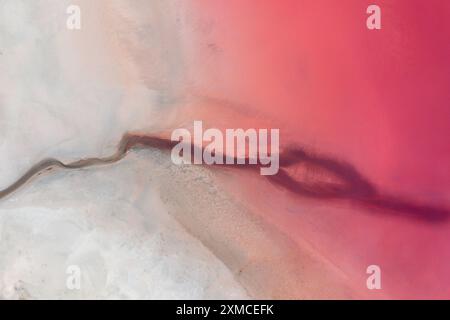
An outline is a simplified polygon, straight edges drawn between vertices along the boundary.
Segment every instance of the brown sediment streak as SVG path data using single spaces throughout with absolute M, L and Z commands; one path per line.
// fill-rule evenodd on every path
M 280 169 L 276 175 L 262 176 L 275 185 L 279 186 L 299 196 L 321 199 L 344 199 L 351 200 L 367 207 L 377 209 L 377 212 L 394 213 L 416 218 L 431 222 L 446 221 L 450 215 L 450 210 L 446 208 L 416 203 L 410 200 L 400 198 L 395 196 L 382 194 L 350 164 L 322 156 L 311 154 L 298 147 L 290 147 L 280 153 Z M 32 167 L 14 183 L 5 189 L 0 191 L 0 199 L 4 198 L 20 188 L 32 178 L 55 168 L 72 169 L 78 169 L 100 165 L 110 164 L 120 161 L 130 150 L 140 148 L 153 148 L 161 150 L 170 150 L 179 142 L 160 137 L 127 133 L 123 137 L 115 154 L 111 156 L 102 158 L 87 158 L 72 162 L 66 164 L 54 158 L 45 159 Z M 318 180 L 312 182 L 300 181 L 290 174 L 291 168 L 298 165 L 314 166 L 322 175 L 335 177 L 335 181 L 331 182 Z M 245 157 L 245 165 L 238 165 L 236 156 L 233 164 L 213 165 L 209 167 L 221 167 L 251 170 L 260 170 L 261 164 L 249 165 L 249 159 Z M 195 148 L 202 148 L 193 144 L 191 150 L 193 156 Z

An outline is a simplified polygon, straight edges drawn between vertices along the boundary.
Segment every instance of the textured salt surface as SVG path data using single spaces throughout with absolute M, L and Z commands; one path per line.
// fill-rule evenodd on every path
M 196 239 L 168 213 L 156 184 L 158 175 L 164 175 L 167 169 L 155 160 L 161 153 L 146 152 L 146 156 L 132 155 L 121 163 L 111 166 L 71 172 L 59 172 L 39 178 L 0 204 L 0 294 L 2 298 L 200 298 L 243 298 L 248 297 L 231 273 L 200 241 Z M 81 290 L 69 290 L 66 286 L 67 277 L 66 270 L 71 264 L 81 267 Z

